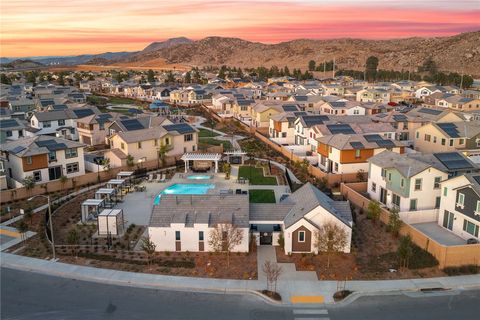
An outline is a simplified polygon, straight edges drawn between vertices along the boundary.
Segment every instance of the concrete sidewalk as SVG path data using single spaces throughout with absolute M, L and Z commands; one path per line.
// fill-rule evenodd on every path
M 259 295 L 257 291 L 266 288 L 266 282 L 259 280 L 235 280 L 169 276 L 128 272 L 74 265 L 26 257 L 5 253 L 0 254 L 2 267 L 27 271 L 73 279 L 118 285 L 158 289 L 166 289 L 170 290 L 226 293 L 246 293 Z M 346 289 L 354 291 L 358 294 L 368 294 L 383 293 L 398 291 L 417 291 L 422 288 L 440 287 L 454 289 L 480 288 L 480 275 L 419 279 L 393 280 L 363 281 L 349 281 L 346 285 Z M 291 297 L 300 296 L 324 296 L 324 303 L 334 303 L 332 295 L 337 289 L 337 281 L 294 280 L 281 278 L 278 283 L 278 291 L 283 297 L 283 304 L 291 304 Z M 269 302 L 276 303 L 266 298 Z

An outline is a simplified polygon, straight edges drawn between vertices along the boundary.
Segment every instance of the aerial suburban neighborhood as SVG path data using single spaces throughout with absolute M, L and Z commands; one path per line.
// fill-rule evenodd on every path
M 200 304 L 190 311 L 167 311 L 161 319 L 194 319 L 197 311 L 199 319 L 224 319 L 231 310 L 233 319 L 355 319 L 355 307 L 372 313 L 369 319 L 382 319 L 381 308 L 401 313 L 393 301 L 385 302 L 383 295 L 397 297 L 412 318 L 429 319 L 431 310 L 416 314 L 413 300 L 421 296 L 433 305 L 444 304 L 450 293 L 472 300 L 459 319 L 474 319 L 478 314 L 480 275 L 480 68 L 478 48 L 468 49 L 455 61 L 444 58 L 437 47 L 449 39 L 452 52 L 479 39 L 478 30 L 446 37 L 364 41 L 361 54 L 357 40 L 296 40 L 273 45 L 224 37 L 210 37 L 196 41 L 182 37 L 152 43 L 140 51 L 77 55 L 43 55 L 21 58 L 0 57 L 0 168 L 2 299 L 2 319 L 49 317 L 28 300 L 28 314 L 12 296 L 27 282 L 71 288 L 73 297 L 85 292 L 109 292 L 105 314 L 127 319 L 142 297 L 149 303 L 146 319 L 156 313 L 152 288 L 158 292 L 162 305 Z M 100 314 L 78 306 L 68 314 L 66 294 L 57 318 L 95 318 Z M 201 301 L 220 305 L 219 293 L 226 297 L 216 316 Z M 137 297 L 129 301 L 114 289 L 139 290 Z M 417 54 L 413 48 L 424 45 L 432 54 Z M 65 280 L 77 279 L 81 288 L 73 289 Z M 446 311 L 438 319 L 450 319 L 452 314 Z

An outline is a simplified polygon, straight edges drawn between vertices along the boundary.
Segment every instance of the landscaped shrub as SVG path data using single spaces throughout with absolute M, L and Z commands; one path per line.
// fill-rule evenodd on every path
M 452 267 L 447 267 L 442 270 L 447 274 L 447 275 L 452 276 L 470 274 L 479 274 L 480 272 L 480 266 L 474 265 L 464 265 L 466 266 Z
M 79 253 L 79 256 L 86 258 L 95 260 L 113 262 L 120 263 L 124 263 L 138 265 L 146 265 L 149 263 L 145 260 L 125 259 L 119 258 L 109 255 L 105 255 L 93 253 Z M 160 266 L 172 268 L 194 268 L 196 263 L 192 260 L 180 261 L 168 260 L 154 259 L 152 264 L 156 264 Z

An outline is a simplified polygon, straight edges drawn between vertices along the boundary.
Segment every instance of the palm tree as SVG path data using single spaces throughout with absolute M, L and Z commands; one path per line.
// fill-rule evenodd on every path
M 158 158 L 159 162 L 158 165 L 161 162 L 162 167 L 165 167 L 166 163 L 166 157 L 167 153 L 171 150 L 171 147 L 170 146 L 165 144 L 166 145 L 161 145 L 158 149 Z
M 126 163 L 129 168 L 130 166 L 130 168 L 134 166 L 134 157 L 132 155 L 128 154 L 126 159 Z

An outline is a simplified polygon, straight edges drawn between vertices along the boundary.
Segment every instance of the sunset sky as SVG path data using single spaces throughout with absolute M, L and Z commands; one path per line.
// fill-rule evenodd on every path
M 480 30 L 480 0 L 334 0 L 285 0 L 281 1 L 261 0 L 176 0 L 172 1 L 160 0 L 0 0 L 1 57 L 59 55 L 71 55 L 112 51 L 133 51 L 142 49 L 151 42 L 181 36 L 198 39 L 208 36 L 226 36 L 267 43 L 273 43 L 301 38 L 322 39 L 347 37 L 356 38 L 381 39 L 418 36 L 446 36 L 468 31 Z

